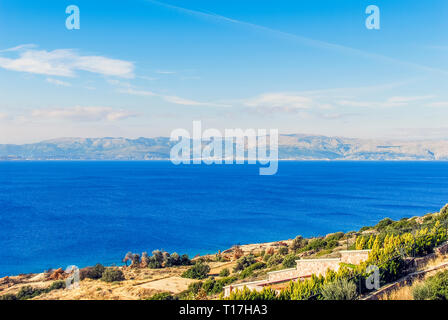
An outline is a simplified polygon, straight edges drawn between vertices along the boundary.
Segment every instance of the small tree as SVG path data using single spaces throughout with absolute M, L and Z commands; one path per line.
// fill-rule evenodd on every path
M 140 267 L 141 260 L 140 259 L 140 255 L 138 254 L 134 254 L 132 258 L 132 262 L 131 267 Z
M 255 258 L 253 254 L 249 254 L 251 255 L 244 256 L 237 260 L 237 262 L 234 268 L 234 272 L 236 272 L 242 270 L 255 263 L 256 262 Z
M 228 268 L 225 268 L 221 270 L 219 274 L 219 276 L 224 277 L 226 277 L 230 275 L 230 272 Z
M 119 269 L 115 268 L 107 268 L 103 273 L 101 280 L 105 281 L 106 282 L 110 282 L 121 281 L 125 280 L 123 272 Z
M 126 266 L 128 266 L 128 261 L 131 261 L 132 263 L 133 257 L 134 256 L 132 252 L 128 252 L 123 259 L 122 262 L 125 263 Z
M 299 235 L 292 241 L 291 245 L 291 249 L 292 251 L 296 251 L 306 246 L 308 241 L 301 236 Z
M 292 268 L 296 266 L 296 261 L 298 258 L 295 254 L 291 253 L 286 256 L 285 257 L 282 263 L 282 265 L 286 268 Z
M 210 273 L 210 268 L 207 264 L 201 263 L 197 263 L 194 265 L 182 274 L 182 277 L 186 278 L 197 279 L 203 279 L 207 278 L 209 271 Z

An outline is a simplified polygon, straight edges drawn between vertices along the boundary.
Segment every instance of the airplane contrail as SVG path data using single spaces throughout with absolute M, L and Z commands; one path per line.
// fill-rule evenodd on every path
M 281 36 L 308 46 L 330 50 L 363 57 L 385 62 L 398 64 L 403 66 L 410 67 L 424 71 L 432 72 L 447 75 L 448 71 L 438 69 L 415 63 L 403 61 L 379 54 L 368 52 L 358 49 L 333 43 L 317 40 L 294 34 L 247 22 L 230 18 L 211 12 L 204 12 L 177 6 L 154 0 L 145 0 L 148 2 L 171 9 L 191 15 L 198 16 L 202 18 L 212 19 L 249 27 L 254 29 L 272 34 L 272 35 Z

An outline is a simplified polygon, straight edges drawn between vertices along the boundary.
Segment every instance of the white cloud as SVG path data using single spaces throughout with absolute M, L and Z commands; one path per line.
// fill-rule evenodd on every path
M 143 96 L 155 96 L 158 95 L 150 91 L 141 90 L 137 90 L 132 88 L 128 88 L 124 89 L 119 89 L 118 92 L 132 95 Z
M 428 107 L 443 108 L 448 108 L 448 101 L 440 101 L 438 102 L 434 102 L 427 105 Z
M 384 108 L 401 107 L 410 105 L 412 103 L 420 101 L 427 100 L 434 98 L 436 96 L 429 95 L 425 96 L 394 96 L 382 101 L 367 101 L 345 100 L 340 100 L 336 102 L 342 106 L 354 107 L 377 108 L 375 107 Z
M 67 82 L 52 78 L 48 78 L 45 80 L 49 83 L 53 84 L 57 86 L 60 86 L 71 87 L 71 84 Z
M 5 120 L 9 118 L 8 114 L 0 112 L 0 120 Z
M 266 93 L 254 98 L 244 101 L 244 105 L 251 107 L 264 107 L 275 108 L 298 109 L 309 109 L 313 101 L 311 98 L 295 94 L 289 93 Z
M 78 54 L 75 50 L 69 49 L 59 49 L 51 51 L 30 49 L 29 46 L 18 46 L 7 51 L 19 51 L 19 56 L 15 58 L 4 57 L 0 57 L 0 67 L 8 70 L 53 76 L 72 77 L 76 75 L 76 71 L 84 71 L 109 76 L 115 76 L 125 78 L 134 78 L 134 64 L 128 61 L 113 59 L 101 56 L 83 56 Z
M 0 52 L 8 52 L 19 51 L 28 48 L 34 48 L 37 46 L 33 44 L 24 44 L 22 45 L 18 45 L 18 46 L 6 49 L 0 50 Z
M 125 119 L 136 116 L 136 114 L 123 110 L 116 110 L 112 108 L 108 107 L 87 107 L 77 106 L 70 108 L 44 109 L 37 109 L 32 112 L 32 116 L 36 118 L 47 119 L 59 119 L 75 121 L 101 121 L 105 120 L 110 121 L 116 121 Z
M 404 96 L 400 96 L 392 97 L 388 99 L 388 102 L 395 103 L 404 103 L 418 101 L 422 100 L 426 100 L 434 98 L 436 96 L 431 95 L 428 95 L 424 96 L 407 96 L 409 97 Z
M 109 81 L 110 84 L 121 86 L 118 90 L 119 93 L 130 94 L 128 95 L 144 96 L 149 97 L 147 96 L 159 97 L 164 100 L 171 103 L 180 105 L 195 106 L 210 106 L 227 107 L 227 105 L 210 102 L 202 102 L 183 98 L 176 96 L 165 95 L 156 93 L 151 91 L 135 89 L 130 84 L 121 82 L 116 80 Z
M 162 98 L 166 101 L 172 103 L 181 105 L 194 106 L 227 106 L 225 105 L 220 104 L 205 102 L 201 102 L 189 99 L 187 99 L 175 96 L 165 96 L 161 95 Z

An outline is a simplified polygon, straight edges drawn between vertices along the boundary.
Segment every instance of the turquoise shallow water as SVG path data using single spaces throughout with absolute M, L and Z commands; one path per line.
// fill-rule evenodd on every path
M 271 241 L 292 238 L 299 234 L 306 236 L 323 235 L 330 232 L 356 230 L 365 225 L 370 225 L 385 217 L 397 219 L 439 210 L 448 200 L 448 162 L 280 162 L 277 176 L 259 176 L 256 165 L 175 166 L 168 162 L 0 162 L 0 276 L 29 272 L 41 272 L 46 269 L 74 265 L 83 266 L 101 262 L 105 264 L 119 264 L 126 251 L 140 252 L 160 249 L 193 255 L 215 252 L 237 244 Z

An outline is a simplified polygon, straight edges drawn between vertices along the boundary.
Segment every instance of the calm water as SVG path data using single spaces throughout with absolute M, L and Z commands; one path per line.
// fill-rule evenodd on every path
M 292 238 L 299 234 L 306 236 L 321 235 L 331 232 L 356 230 L 365 225 L 370 225 L 385 217 L 397 219 L 439 210 L 448 200 L 448 162 L 281 162 L 276 176 L 258 176 L 258 167 L 251 165 L 209 166 L 175 166 L 168 162 L 0 162 L 0 276 L 25 272 L 41 272 L 46 269 L 71 265 L 85 266 L 100 262 L 107 264 L 119 263 L 126 252 L 151 251 L 158 248 L 192 255 L 215 252 L 236 244 L 271 241 Z

